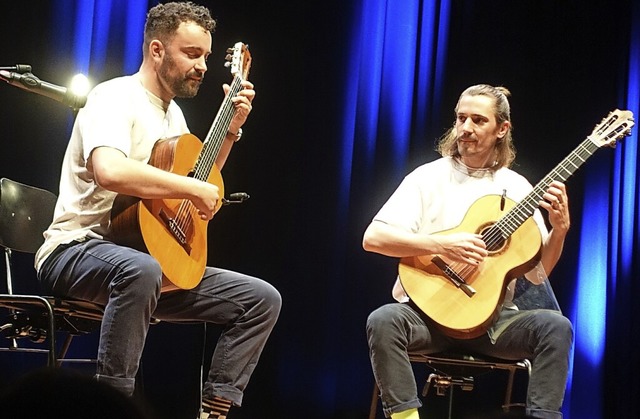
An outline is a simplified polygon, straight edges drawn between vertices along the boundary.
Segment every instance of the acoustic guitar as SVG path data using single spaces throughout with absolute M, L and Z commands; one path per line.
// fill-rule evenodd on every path
M 117 195 L 111 213 L 110 239 L 119 244 L 149 253 L 161 264 L 163 275 L 162 292 L 178 289 L 190 289 L 199 284 L 205 269 L 207 260 L 207 231 L 208 221 L 200 219 L 196 207 L 188 199 L 142 199 L 125 195 Z M 241 82 L 247 78 L 251 62 L 251 56 L 246 45 L 239 42 L 227 50 L 225 65 L 229 67 L 233 77 L 229 92 L 225 97 L 208 133 L 203 143 L 191 133 L 171 138 L 158 140 L 154 146 L 148 163 L 169 172 L 191 177 L 217 185 L 220 196 L 224 196 L 224 185 L 220 171 L 215 163 L 234 114 L 234 107 L 231 99 L 243 88 Z M 218 211 L 222 205 L 221 199 L 213 212 Z
M 498 315 L 509 282 L 532 269 L 540 259 L 542 248 L 542 236 L 532 216 L 544 194 L 553 180 L 565 181 L 598 149 L 604 146 L 615 146 L 616 141 L 630 134 L 630 130 L 634 123 L 632 111 L 614 110 L 606 117 L 581 144 L 544 177 L 519 204 L 501 195 L 488 195 L 480 198 L 472 204 L 459 226 L 435 234 L 451 234 L 459 232 L 469 232 L 480 234 L 487 247 L 489 254 L 479 266 L 450 261 L 440 255 L 429 255 L 401 258 L 399 265 L 399 278 L 404 289 L 413 302 L 427 315 L 445 335 L 462 339 L 476 338 L 486 332 Z

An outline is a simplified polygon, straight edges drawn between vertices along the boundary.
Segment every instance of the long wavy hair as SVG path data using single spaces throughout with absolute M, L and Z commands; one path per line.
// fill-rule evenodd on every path
M 456 116 L 453 125 L 439 140 L 435 150 L 444 156 L 460 157 L 457 144 L 456 122 L 458 109 L 460 100 L 463 96 L 472 96 L 483 95 L 493 99 L 495 117 L 498 125 L 501 125 L 504 121 L 509 121 L 509 127 L 505 136 L 496 142 L 494 164 L 488 169 L 496 170 L 502 167 L 510 167 L 514 160 L 516 155 L 512 137 L 512 127 L 510 117 L 510 107 L 508 99 L 510 95 L 509 90 L 504 87 L 496 87 L 485 84 L 479 84 L 470 87 L 463 91 L 459 99 L 454 112 Z

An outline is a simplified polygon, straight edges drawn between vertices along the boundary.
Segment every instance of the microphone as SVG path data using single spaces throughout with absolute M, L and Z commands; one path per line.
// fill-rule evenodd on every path
M 0 70 L 0 78 L 4 79 L 10 84 L 15 86 L 41 95 L 55 100 L 73 108 L 78 109 L 82 107 L 86 104 L 86 96 L 78 95 L 64 87 L 58 86 L 41 80 L 33 74 L 29 73 L 22 74 L 14 72 L 10 72 L 5 70 Z
M 10 66 L 6 67 L 0 66 L 0 70 L 11 71 L 13 71 L 19 73 L 27 73 L 31 72 L 32 68 L 31 65 L 22 64 L 18 64 L 15 66 Z
M 223 197 L 222 201 L 223 205 L 235 204 L 239 204 L 244 202 L 245 201 L 250 198 L 249 194 L 248 194 L 244 192 L 237 192 L 229 195 L 229 199 L 224 199 Z

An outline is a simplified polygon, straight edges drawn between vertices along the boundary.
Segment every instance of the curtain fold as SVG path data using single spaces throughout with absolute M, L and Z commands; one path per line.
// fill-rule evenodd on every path
M 390 184 L 397 183 L 406 173 L 412 145 L 425 149 L 431 146 L 425 143 L 432 121 L 430 117 L 439 113 L 442 88 L 444 84 L 450 1 L 390 0 L 367 0 L 359 3 L 353 35 L 344 101 L 345 115 L 343 123 L 341 188 L 346 202 L 353 184 L 359 185 L 361 179 L 377 179 L 376 174 L 388 169 L 394 175 L 389 180 Z

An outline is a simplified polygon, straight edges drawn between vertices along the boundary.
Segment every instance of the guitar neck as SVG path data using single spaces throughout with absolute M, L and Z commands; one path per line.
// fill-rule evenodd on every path
M 572 152 L 564 159 L 536 185 L 530 193 L 495 224 L 490 230 L 498 229 L 500 236 L 505 239 L 511 236 L 534 212 L 538 207 L 543 195 L 553 181 L 565 181 L 571 177 L 586 161 L 590 157 L 596 152 L 600 147 L 589 138 L 587 138 Z
M 242 78 L 236 75 L 230 85 L 230 91 L 225 97 L 203 143 L 203 147 L 196 163 L 193 176 L 200 180 L 206 181 L 220 152 L 223 143 L 231 122 L 235 110 L 231 98 L 235 97 L 242 88 Z

